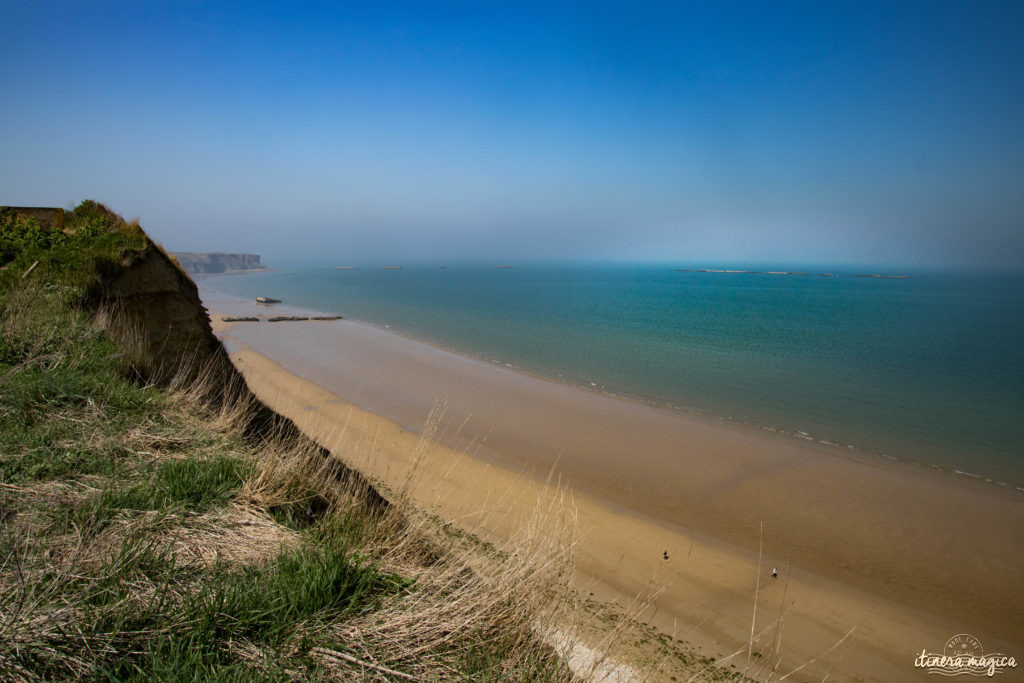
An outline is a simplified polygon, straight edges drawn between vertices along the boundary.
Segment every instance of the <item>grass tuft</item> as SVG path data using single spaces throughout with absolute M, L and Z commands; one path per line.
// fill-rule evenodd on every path
M 118 489 L 107 489 L 104 493 L 103 505 L 110 508 L 137 510 L 159 510 L 175 506 L 181 506 L 193 512 L 202 512 L 213 506 L 225 503 L 241 488 L 249 466 L 237 458 L 229 456 L 220 456 L 211 458 L 166 460 L 159 465 L 151 478 L 128 488 Z

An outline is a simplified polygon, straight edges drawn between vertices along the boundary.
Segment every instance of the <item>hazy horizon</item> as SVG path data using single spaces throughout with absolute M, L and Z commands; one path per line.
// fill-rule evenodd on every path
M 785 261 L 731 262 L 684 259 L 677 260 L 575 259 L 523 259 L 499 260 L 482 258 L 470 259 L 392 259 L 350 260 L 319 257 L 290 257 L 268 261 L 264 254 L 259 254 L 263 265 L 270 270 L 334 270 L 340 268 L 374 270 L 397 266 L 401 268 L 414 270 L 451 269 L 479 270 L 506 267 L 526 269 L 548 269 L 635 268 L 655 270 L 741 270 L 764 274 L 768 271 L 791 271 L 815 276 L 829 274 L 846 277 L 864 274 L 906 275 L 945 275 L 952 274 L 1024 277 L 1024 268 L 983 264 L 936 264 L 914 265 L 896 262 Z M 746 273 L 721 273 L 725 275 L 741 275 Z
M 673 263 L 701 266 L 836 264 L 893 269 L 975 268 L 1024 269 L 1024 16 L 1024 3 L 1002 2 L 713 4 L 707 6 L 529 3 L 502 6 L 463 3 L 355 5 L 43 2 L 6 7 L 11 32 L 0 51 L 0 204 L 66 206 L 91 197 L 132 218 L 171 251 L 254 252 L 277 264 L 609 262 Z

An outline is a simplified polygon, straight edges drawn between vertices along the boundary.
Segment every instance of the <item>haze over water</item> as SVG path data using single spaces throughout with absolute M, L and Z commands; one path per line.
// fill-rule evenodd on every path
M 204 287 L 242 296 L 274 295 L 293 305 L 332 312 L 381 325 L 444 348 L 585 387 L 873 454 L 939 468 L 956 476 L 978 476 L 996 485 L 1024 492 L 1024 326 L 1024 275 L 914 272 L 906 279 L 858 278 L 850 270 L 833 277 L 675 271 L 671 266 L 611 266 L 429 267 L 290 270 L 205 279 Z

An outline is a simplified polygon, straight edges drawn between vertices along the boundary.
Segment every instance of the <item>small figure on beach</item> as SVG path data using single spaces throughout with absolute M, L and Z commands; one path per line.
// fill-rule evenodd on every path
M 663 553 L 663 558 L 664 560 L 668 560 L 669 558 L 669 556 L 666 549 Z
M 776 569 L 774 566 L 771 572 L 771 575 L 773 579 L 777 579 L 778 575 L 777 567 Z

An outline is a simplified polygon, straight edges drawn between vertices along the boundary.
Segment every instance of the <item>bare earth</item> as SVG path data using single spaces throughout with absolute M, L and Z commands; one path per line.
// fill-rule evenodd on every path
M 331 449 L 360 444 L 363 461 L 353 464 L 394 489 L 402 485 L 418 451 L 416 501 L 439 516 L 486 537 L 506 538 L 526 509 L 535 506 L 549 476 L 569 486 L 578 518 L 577 586 L 599 598 L 625 604 L 659 590 L 645 616 L 663 630 L 698 645 L 708 656 L 725 656 L 743 648 L 752 634 L 783 618 L 780 644 L 771 632 L 753 648 L 765 654 L 780 648 L 779 676 L 810 662 L 787 680 L 819 680 L 831 670 L 831 679 L 892 681 L 929 679 L 913 662 L 923 650 L 940 653 L 952 635 L 970 633 L 986 651 L 1024 659 L 1024 496 L 918 467 L 871 458 L 611 397 L 452 354 L 370 325 L 349 321 L 222 324 L 218 315 L 268 314 L 271 310 L 208 290 L 200 293 L 237 364 L 258 396 Z M 431 411 L 443 413 L 426 451 L 416 449 Z M 1019 680 L 1022 664 L 1001 680 Z M 274 314 L 296 312 L 277 305 Z M 746 651 L 731 662 L 746 662 Z

